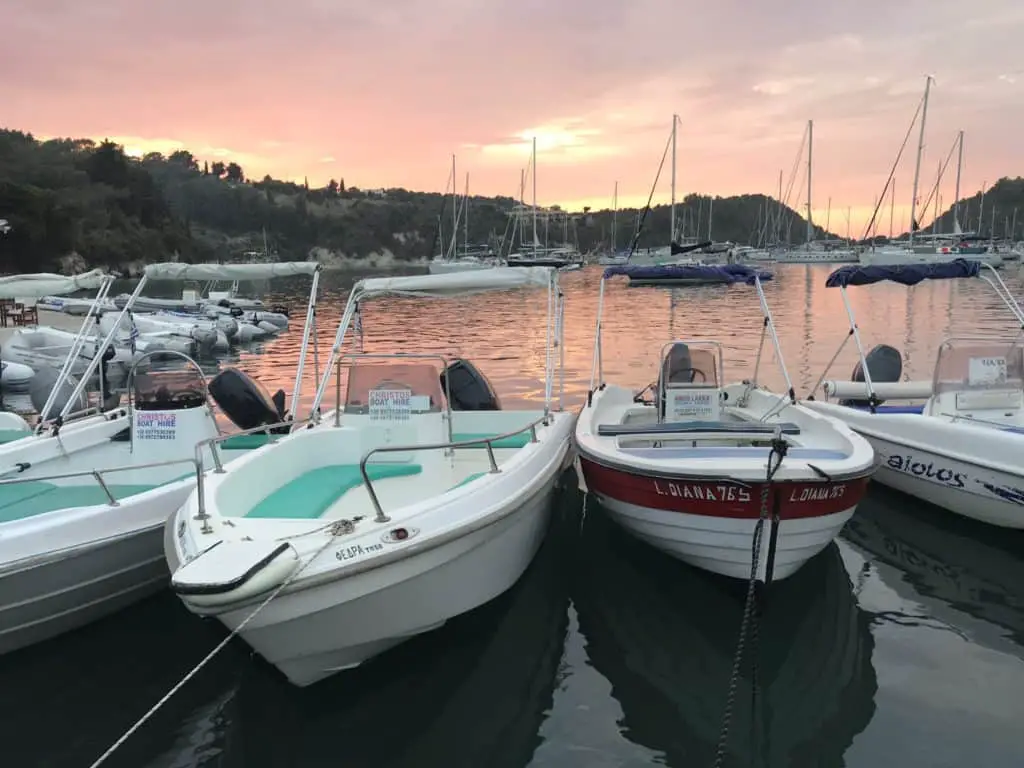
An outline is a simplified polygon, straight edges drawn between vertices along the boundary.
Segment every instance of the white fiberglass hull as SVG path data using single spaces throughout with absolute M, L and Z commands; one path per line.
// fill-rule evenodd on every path
M 1002 527 L 1024 529 L 1024 475 L 1018 459 L 1024 446 L 1024 434 L 960 422 L 955 424 L 943 418 L 913 414 L 877 413 L 820 401 L 809 401 L 804 405 L 819 412 L 842 420 L 868 440 L 876 453 L 877 471 L 875 478 L 882 484 L 962 516 Z
M 873 464 L 870 446 L 841 424 L 794 405 L 786 405 L 767 423 L 794 424 L 800 428 L 770 487 L 766 488 L 767 448 L 748 459 L 739 457 L 742 450 L 723 446 L 702 448 L 681 443 L 677 449 L 666 444 L 650 448 L 622 448 L 613 437 L 599 436 L 598 426 L 623 423 L 645 407 L 633 405 L 631 391 L 609 385 L 593 394 L 592 404 L 583 409 L 577 427 L 577 448 L 587 488 L 621 527 L 638 538 L 680 560 L 713 573 L 744 580 L 751 578 L 753 535 L 764 505 L 768 519 L 764 525 L 756 579 L 761 581 L 785 579 L 822 550 L 837 536 L 864 495 Z M 745 409 L 753 421 L 779 404 L 779 397 L 763 390 L 752 391 L 747 406 L 730 408 L 738 422 Z M 727 387 L 728 402 L 738 402 L 743 386 Z M 777 526 L 770 521 L 776 508 L 780 512 Z
M 408 516 L 396 508 L 390 521 L 379 523 L 361 516 L 355 532 L 330 534 L 331 520 L 315 519 L 307 534 L 293 520 L 291 537 L 271 539 L 275 542 L 288 541 L 305 569 L 257 613 L 253 614 L 280 581 L 266 584 L 245 598 L 214 605 L 215 596 L 184 594 L 178 584 L 185 570 L 200 566 L 207 552 L 221 556 L 247 543 L 230 541 L 213 549 L 222 529 L 216 505 L 226 503 L 231 471 L 212 482 L 205 496 L 214 529 L 206 534 L 195 519 L 197 511 L 195 495 L 167 522 L 164 545 L 174 587 L 190 610 L 201 615 L 215 615 L 297 686 L 306 686 L 361 663 L 414 636 L 438 628 L 449 619 L 487 603 L 513 586 L 529 565 L 542 542 L 550 520 L 552 497 L 569 455 L 573 414 L 557 413 L 551 426 L 538 428 L 538 441 L 497 472 L 474 476 L 434 501 L 426 481 L 410 480 L 407 488 L 424 500 L 425 510 Z M 244 460 L 237 467 L 239 481 L 248 462 L 256 468 L 265 456 L 281 466 L 308 441 L 331 441 L 331 426 L 294 434 Z M 252 536 L 261 521 L 243 517 L 233 519 L 230 534 Z M 408 541 L 391 537 L 396 529 L 407 533 Z M 358 511 L 350 505 L 346 518 Z
M 3 523 L 0 538 L 0 655 L 46 640 L 104 617 L 150 595 L 167 584 L 169 572 L 161 555 L 161 530 L 166 519 L 186 499 L 194 487 L 194 480 L 184 480 L 121 501 L 118 506 L 102 505 L 61 510 L 25 520 Z

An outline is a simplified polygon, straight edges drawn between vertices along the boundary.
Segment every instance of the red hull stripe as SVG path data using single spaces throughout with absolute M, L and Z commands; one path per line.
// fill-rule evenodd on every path
M 581 456 L 580 461 L 588 489 L 609 498 L 641 507 L 697 515 L 737 519 L 757 519 L 761 512 L 761 496 L 764 483 L 750 483 L 748 487 L 712 480 L 687 480 L 638 475 L 601 465 Z M 781 500 L 780 519 L 795 519 L 819 517 L 843 512 L 858 504 L 864 496 L 870 477 L 831 482 L 781 482 L 772 484 L 768 499 L 770 516 L 777 496 Z

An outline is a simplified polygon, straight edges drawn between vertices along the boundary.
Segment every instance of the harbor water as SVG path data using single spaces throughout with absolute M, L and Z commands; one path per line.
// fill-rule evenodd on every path
M 502 597 L 364 665 L 306 689 L 296 689 L 236 638 L 103 764 L 110 768 L 462 768 L 587 768 L 661 766 L 713 768 L 743 608 L 744 585 L 700 572 L 632 540 L 610 523 L 570 469 L 561 480 L 548 539 L 522 580 Z M 724 767 L 1024 766 L 1024 532 L 988 528 L 874 485 L 839 539 L 792 577 L 768 589 L 741 679 L 736 686 Z M 218 622 L 199 620 L 167 591 L 92 626 L 0 658 L 0 764 L 12 768 L 77 768 L 90 765 L 221 641 L 226 632 Z M 368 352 L 411 351 L 468 358 L 488 376 L 506 405 L 543 401 L 546 294 L 542 291 L 367 303 L 353 348 Z M 641 389 L 655 378 L 660 350 L 670 339 L 715 339 L 724 345 L 726 381 L 752 378 L 763 323 L 756 295 L 750 287 L 628 288 L 619 278 L 609 283 L 604 310 L 604 378 Z M 930 378 L 938 345 L 947 336 L 1014 334 L 1020 331 L 992 291 L 981 281 L 937 281 L 912 288 L 885 284 L 848 291 L 866 347 L 885 342 L 901 350 L 910 379 Z M 793 387 L 806 395 L 849 332 L 839 292 L 825 287 L 828 265 L 788 265 L 765 286 Z M 600 269 L 590 268 L 561 276 L 566 298 L 564 385 L 554 388 L 567 408 L 579 408 L 590 385 Z M 273 283 L 264 301 L 291 307 L 294 326 L 279 337 L 221 363 L 240 367 L 273 391 L 292 389 L 309 281 Z M 318 360 L 326 360 L 353 275 L 326 273 L 318 313 Z M 780 392 L 788 385 L 773 352 L 766 348 L 757 379 Z M 847 343 L 829 377 L 848 378 L 856 360 L 855 347 Z M 318 366 L 307 365 L 303 402 L 312 400 Z M 1003 276 L 1018 297 L 1023 282 L 1015 267 Z

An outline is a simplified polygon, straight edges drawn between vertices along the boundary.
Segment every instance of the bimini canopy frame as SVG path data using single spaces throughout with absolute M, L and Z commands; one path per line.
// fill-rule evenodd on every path
M 892 282 L 910 287 L 927 280 L 978 278 L 989 284 L 1024 331 L 1024 312 L 996 270 L 991 265 L 979 261 L 960 258 L 945 262 L 886 266 L 870 266 L 848 265 L 835 270 L 826 280 L 826 288 L 839 288 L 849 324 L 849 330 L 823 372 L 808 394 L 808 399 L 814 399 L 815 394 L 825 381 L 829 372 L 851 337 L 856 345 L 868 396 L 867 401 L 871 412 L 875 413 L 880 402 L 867 364 L 866 355 L 854 313 L 847 294 L 847 288 L 851 286 L 864 286 L 884 282 Z
M 762 283 L 773 278 L 772 273 L 751 268 L 745 265 L 733 264 L 726 267 L 713 265 L 683 265 L 692 277 L 704 277 L 715 279 L 724 284 L 746 284 L 754 287 L 759 299 L 763 320 L 762 330 L 752 379 L 747 382 L 751 389 L 757 387 L 757 377 L 766 339 L 771 340 L 787 389 L 786 394 L 779 400 L 795 402 L 795 392 L 783 355 L 771 312 L 764 293 Z M 588 398 L 597 389 L 604 386 L 602 343 L 602 318 L 606 280 L 616 276 L 629 276 L 635 272 L 647 268 L 631 265 L 615 265 L 604 270 L 600 287 L 591 377 Z
M 346 336 L 358 316 L 360 302 L 384 296 L 420 297 L 441 299 L 487 292 L 543 287 L 547 289 L 546 361 L 545 368 L 545 415 L 551 411 L 556 363 L 556 350 L 559 351 L 559 407 L 561 411 L 564 392 L 564 331 L 562 323 L 564 296 L 559 287 L 557 270 L 549 267 L 497 267 L 486 269 L 461 272 L 384 278 L 369 278 L 357 282 L 350 293 L 331 351 L 325 371 L 321 378 L 312 406 L 312 413 L 318 412 L 330 382 L 333 367 L 338 363 Z
M 65 417 L 73 404 L 81 395 L 89 379 L 99 366 L 105 351 L 111 344 L 124 319 L 133 307 L 149 280 L 257 280 L 302 275 L 313 276 L 300 355 L 293 392 L 291 409 L 292 417 L 296 418 L 303 367 L 311 333 L 315 325 L 315 307 L 321 265 L 317 262 L 291 262 L 224 264 L 189 264 L 172 262 L 151 264 L 145 267 L 142 277 L 118 315 L 61 413 L 60 418 Z M 59 387 L 55 386 L 53 391 L 58 393 Z

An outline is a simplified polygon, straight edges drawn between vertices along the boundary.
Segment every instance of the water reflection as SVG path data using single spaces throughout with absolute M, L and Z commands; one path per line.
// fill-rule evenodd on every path
M 600 509 L 588 512 L 572 592 L 590 661 L 612 684 L 612 694 L 625 712 L 619 724 L 624 737 L 662 754 L 665 763 L 674 766 L 713 765 L 742 610 L 743 586 L 687 567 L 633 540 L 611 524 Z M 838 550 L 833 544 L 790 579 L 773 585 L 758 631 L 757 679 L 759 686 L 752 710 L 750 669 L 737 688 L 729 741 L 730 765 L 793 765 L 842 766 L 845 750 L 872 717 L 877 686 L 871 659 L 873 644 L 866 615 L 858 608 Z
M 844 530 L 843 538 L 870 554 L 884 582 L 910 603 L 923 603 L 931 616 L 968 634 L 973 642 L 1024 658 L 1024 559 L 1024 532 L 994 528 L 915 502 L 901 493 L 875 485 Z
M 518 585 L 496 600 L 347 673 L 306 689 L 296 689 L 238 642 L 231 644 L 104 765 L 131 768 L 166 766 L 270 768 L 287 765 L 395 768 L 467 767 L 520 768 L 530 762 L 551 704 L 567 629 L 568 586 L 564 556 L 578 530 L 575 508 L 565 503 L 566 494 L 575 493 L 575 474 L 568 472 L 554 500 L 555 518 L 544 545 Z M 5 765 L 79 768 L 95 759 L 224 636 L 216 622 L 204 622 L 187 613 L 168 592 L 126 613 L 50 643 L 0 658 L 0 675 L 5 691 L 19 691 L 18 697 L 5 695 L 0 704 L 0 733 L 4 733 Z M 55 726 L 62 738 L 52 739 Z

